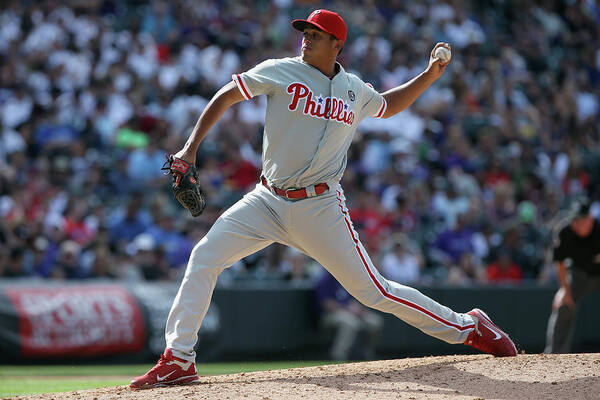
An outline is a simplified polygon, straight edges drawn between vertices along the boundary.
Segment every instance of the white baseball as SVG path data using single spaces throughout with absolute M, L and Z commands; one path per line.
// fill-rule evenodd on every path
M 451 58 L 451 51 L 448 49 L 440 46 L 436 49 L 434 54 L 434 58 L 438 58 L 441 62 L 445 64 L 449 62 Z

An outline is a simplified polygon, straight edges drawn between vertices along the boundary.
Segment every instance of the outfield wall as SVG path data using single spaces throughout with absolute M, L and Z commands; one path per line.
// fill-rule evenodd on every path
M 64 282 L 0 280 L 0 361 L 7 362 L 77 358 L 92 359 L 109 356 L 138 360 L 154 358 L 164 349 L 164 323 L 178 286 L 172 283 L 127 285 L 108 281 Z M 332 334 L 319 328 L 319 318 L 312 287 L 261 282 L 241 284 L 215 290 L 212 304 L 202 327 L 197 351 L 199 361 L 255 359 L 325 359 Z M 476 306 L 483 309 L 529 353 L 543 351 L 547 321 L 555 288 L 531 286 L 515 288 L 506 287 L 452 288 L 419 288 L 425 294 L 458 311 L 466 311 Z M 385 323 L 377 349 L 379 358 L 419 355 L 471 353 L 471 349 L 465 346 L 449 345 L 426 335 L 390 315 L 385 315 Z M 574 351 L 600 351 L 600 321 L 596 307 L 600 302 L 600 293 L 595 293 L 584 300 L 578 316 Z

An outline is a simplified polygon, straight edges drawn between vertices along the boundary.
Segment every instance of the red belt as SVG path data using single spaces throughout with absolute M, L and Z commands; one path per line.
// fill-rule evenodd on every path
M 308 197 L 312 197 L 320 195 L 326 192 L 330 187 L 325 183 L 320 183 L 306 187 L 306 188 L 284 190 L 273 186 L 269 186 L 266 179 L 261 175 L 261 181 L 264 186 L 272 192 L 282 197 L 295 200 L 299 199 L 303 199 Z

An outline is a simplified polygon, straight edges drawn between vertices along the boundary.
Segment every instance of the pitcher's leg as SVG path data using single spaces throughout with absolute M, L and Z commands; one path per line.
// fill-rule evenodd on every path
M 189 259 L 186 271 L 170 311 L 167 321 L 165 331 L 166 346 L 172 350 L 175 356 L 188 360 L 195 360 L 195 354 L 194 347 L 197 341 L 197 335 L 204 317 L 209 307 L 213 292 L 218 276 L 223 270 L 237 261 L 264 248 L 273 242 L 261 240 L 245 239 L 238 236 L 233 241 L 230 234 L 223 230 L 215 234 L 209 233 L 195 246 Z M 215 224 L 212 228 L 221 229 L 227 222 Z M 219 246 L 227 246 L 229 249 L 220 249 Z M 231 258 L 234 253 L 236 258 Z
M 426 296 L 416 289 L 385 279 L 376 269 L 361 243 L 357 242 L 355 248 L 358 257 L 348 256 L 341 267 L 339 281 L 358 300 L 364 304 L 375 309 L 393 314 L 404 321 L 430 335 L 450 343 L 464 343 L 467 337 L 474 327 L 474 323 L 470 315 L 458 313 Z M 323 265 L 334 273 L 329 266 L 334 264 Z M 363 271 L 356 271 L 361 267 Z
M 259 196 L 251 192 L 228 210 L 218 219 L 206 235 L 194 248 L 190 257 L 185 274 L 175 298 L 166 323 L 165 335 L 167 348 L 172 349 L 174 356 L 188 360 L 195 360 L 194 348 L 202 321 L 208 309 L 217 278 L 221 271 L 243 258 L 258 251 L 272 243 L 278 236 L 284 236 L 271 211 L 263 205 Z
M 305 251 L 324 267 L 358 300 L 368 306 L 394 315 L 430 335 L 450 343 L 464 343 L 468 335 L 474 328 L 474 319 L 466 314 L 457 313 L 424 295 L 417 290 L 383 278 L 371 261 L 352 226 L 341 190 L 335 190 L 335 196 L 312 199 L 305 203 L 297 205 L 299 217 L 294 221 L 293 237 Z

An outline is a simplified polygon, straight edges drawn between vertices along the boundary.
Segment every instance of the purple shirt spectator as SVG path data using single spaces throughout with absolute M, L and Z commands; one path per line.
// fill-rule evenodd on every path
M 352 300 L 351 296 L 335 278 L 327 271 L 324 269 L 322 275 L 319 280 L 316 287 L 316 295 L 321 312 L 323 309 L 323 303 L 327 300 L 334 300 L 341 304 L 346 305 Z
M 453 263 L 457 264 L 462 255 L 466 253 L 472 253 L 474 249 L 473 246 L 473 236 L 474 232 L 470 227 L 462 226 L 459 222 L 456 227 L 457 228 L 444 230 L 438 234 L 433 245 L 436 249 L 440 250 L 448 256 L 449 256 Z

